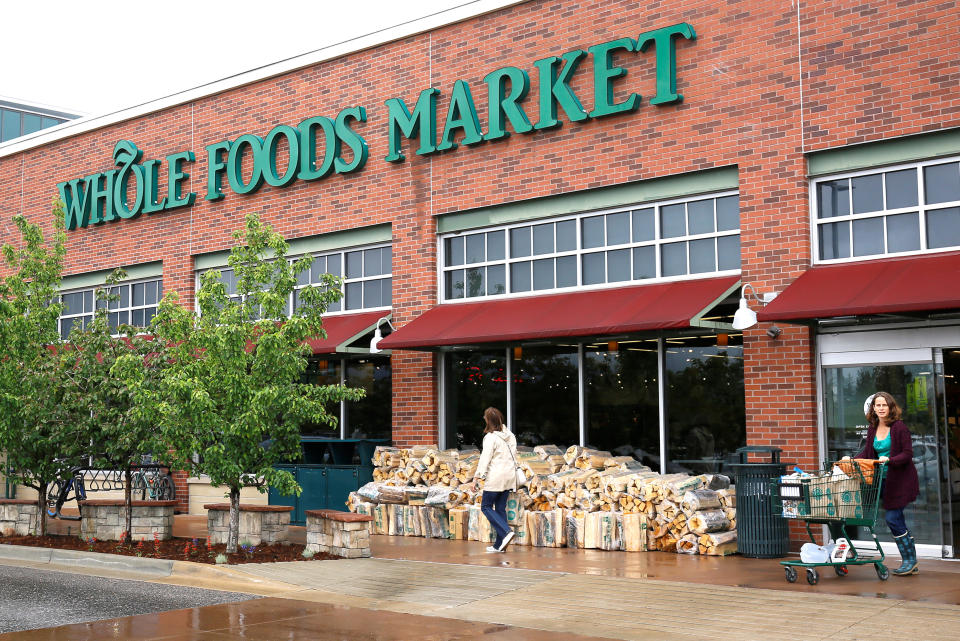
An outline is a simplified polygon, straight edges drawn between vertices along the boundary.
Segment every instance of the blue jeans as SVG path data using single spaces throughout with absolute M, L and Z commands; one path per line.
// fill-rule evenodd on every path
M 511 529 L 508 523 L 506 511 L 506 504 L 510 491 L 506 490 L 497 492 L 484 490 L 482 494 L 481 511 L 488 520 L 496 533 L 496 539 L 492 546 L 499 547 L 506 535 Z
M 902 536 L 907 530 L 903 509 L 890 509 L 885 511 L 884 518 L 892 534 L 896 537 Z

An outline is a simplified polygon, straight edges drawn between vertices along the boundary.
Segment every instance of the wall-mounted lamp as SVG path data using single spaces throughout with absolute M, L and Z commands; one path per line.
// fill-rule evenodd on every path
M 732 323 L 732 327 L 737 330 L 741 330 L 749 328 L 757 324 L 757 316 L 755 312 L 749 308 L 747 300 L 747 289 L 756 301 L 764 305 L 775 299 L 777 295 L 775 292 L 763 292 L 762 297 L 758 296 L 754 287 L 749 284 L 744 284 L 742 288 L 742 294 L 739 303 L 739 308 L 735 313 Z
M 380 328 L 381 324 L 385 322 L 390 327 L 391 331 L 396 331 L 388 317 L 382 317 L 382 318 L 378 319 L 376 324 L 374 336 L 370 343 L 370 353 L 378 353 L 382 351 L 378 346 L 383 337 Z

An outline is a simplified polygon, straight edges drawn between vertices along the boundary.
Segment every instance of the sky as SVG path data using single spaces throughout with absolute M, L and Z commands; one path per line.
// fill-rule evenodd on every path
M 456 6 L 476 4 L 473 0 L 236 0 L 160 0 L 156 2 L 131 2 L 127 0 L 44 0 L 40 2 L 9 2 L 0 10 L 0 96 L 53 107 L 81 115 L 99 115 L 132 106 L 441 11 Z

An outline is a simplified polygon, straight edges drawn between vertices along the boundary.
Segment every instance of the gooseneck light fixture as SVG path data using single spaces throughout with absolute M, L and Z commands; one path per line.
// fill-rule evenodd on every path
M 738 310 L 735 312 L 732 323 L 732 327 L 737 330 L 743 330 L 752 327 L 757 324 L 757 314 L 749 307 L 747 297 L 747 290 L 750 294 L 759 304 L 764 305 L 772 301 L 776 297 L 776 293 L 772 292 L 766 292 L 762 294 L 762 298 L 758 296 L 754 287 L 747 283 L 742 286 L 742 292 Z
M 377 320 L 374 336 L 370 343 L 370 353 L 378 353 L 383 351 L 377 347 L 383 337 L 380 328 L 381 324 L 385 322 L 392 331 L 395 331 L 395 329 L 390 321 L 389 317 L 384 316 Z

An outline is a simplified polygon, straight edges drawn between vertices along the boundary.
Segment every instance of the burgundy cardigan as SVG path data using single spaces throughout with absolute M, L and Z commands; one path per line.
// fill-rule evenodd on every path
M 913 461 L 913 452 L 910 431 L 902 421 L 897 420 L 890 427 L 891 448 L 889 458 L 887 475 L 882 492 L 884 509 L 901 509 L 916 499 L 919 493 L 918 474 Z M 868 430 L 864 447 L 856 458 L 878 459 L 873 445 L 877 429 L 872 426 Z

